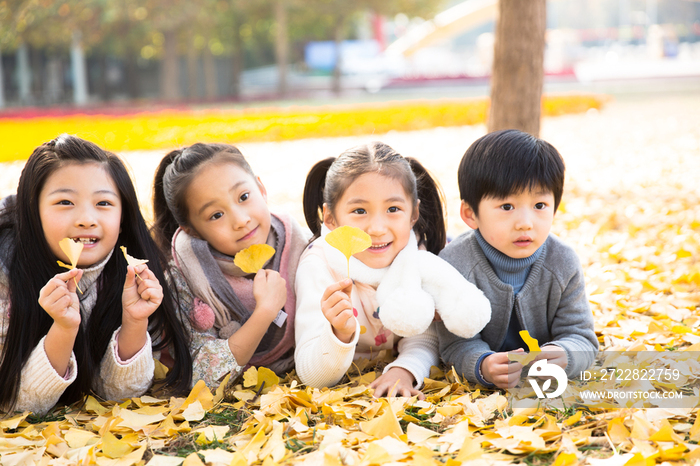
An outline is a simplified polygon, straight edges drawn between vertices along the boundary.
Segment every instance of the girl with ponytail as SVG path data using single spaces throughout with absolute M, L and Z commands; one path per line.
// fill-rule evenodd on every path
M 384 143 L 375 142 L 348 150 L 338 157 L 321 160 L 308 173 L 304 191 L 304 214 L 315 239 L 303 254 L 297 271 L 296 286 L 297 299 L 295 360 L 297 373 L 303 383 L 317 387 L 330 386 L 339 382 L 354 360 L 361 357 L 369 358 L 382 350 L 398 350 L 398 356 L 371 385 L 375 390 L 375 396 L 423 396 L 419 390 L 432 365 L 438 364 L 438 341 L 433 320 L 437 311 L 447 327 L 466 338 L 476 335 L 490 319 L 490 306 L 483 294 L 436 254 L 445 246 L 446 238 L 441 195 L 438 185 L 417 160 L 405 158 Z M 346 224 L 363 230 L 373 239 L 370 248 L 350 258 L 350 277 L 347 277 L 346 257 L 324 240 L 327 233 Z
M 181 321 L 192 338 L 194 380 L 202 379 L 213 388 L 230 372 L 232 382 L 247 365 L 265 366 L 282 375 L 293 367 L 295 296 L 293 285 L 298 260 L 308 241 L 308 236 L 291 216 L 278 213 L 272 214 L 268 208 L 266 189 L 237 148 L 232 145 L 199 143 L 167 154 L 157 169 L 154 186 L 155 237 L 160 247 L 173 257 L 176 272 L 187 281 L 181 294 L 193 293 L 194 302 L 191 312 Z M 234 264 L 233 258 L 240 251 L 256 244 L 269 244 L 276 252 L 256 274 L 249 274 Z

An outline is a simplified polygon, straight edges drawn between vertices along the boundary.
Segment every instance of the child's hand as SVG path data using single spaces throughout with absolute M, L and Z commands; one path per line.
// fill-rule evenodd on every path
M 40 305 L 52 318 L 55 324 L 64 329 L 69 330 L 76 330 L 80 327 L 81 319 L 79 304 L 79 300 L 76 291 L 76 283 L 82 276 L 84 270 L 76 268 L 64 273 L 57 274 L 41 289 L 38 301 Z
M 255 313 L 262 312 L 269 325 L 277 316 L 279 312 L 285 305 L 287 297 L 286 282 L 279 273 L 273 270 L 261 269 L 254 276 L 253 291 L 254 297 L 256 301 Z
M 348 343 L 352 340 L 356 327 L 356 322 L 351 299 L 352 283 L 352 279 L 344 279 L 337 283 L 330 285 L 325 291 L 322 297 L 321 304 L 321 308 L 324 315 L 330 323 L 337 338 L 344 343 Z
M 142 264 L 137 266 L 127 266 L 127 273 L 122 296 L 123 313 L 122 318 L 122 324 L 129 323 L 140 323 L 147 322 L 148 318 L 161 304 L 163 297 L 163 289 L 155 275 L 149 270 L 146 264 Z
M 393 367 L 371 383 L 369 387 L 374 389 L 374 397 L 388 396 L 386 397 L 401 396 L 405 397 L 416 396 L 421 400 L 425 399 L 424 394 L 413 387 L 415 380 L 413 375 L 405 369 L 398 367 Z
M 520 377 L 523 367 L 520 363 L 513 361 L 509 361 L 507 352 L 498 352 L 490 355 L 483 359 L 481 365 L 481 370 L 483 377 L 486 381 L 494 384 L 500 388 L 511 388 L 516 385 Z M 524 352 L 522 347 L 512 352 Z
M 562 348 L 556 345 L 546 345 L 541 348 L 542 352 L 535 358 L 535 361 L 545 359 L 549 362 L 547 363 L 555 364 L 559 366 L 565 370 L 568 364 L 568 359 L 566 351 Z

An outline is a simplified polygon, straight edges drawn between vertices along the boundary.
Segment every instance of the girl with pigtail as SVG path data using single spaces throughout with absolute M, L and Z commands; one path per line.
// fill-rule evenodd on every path
M 293 218 L 284 214 L 271 214 L 267 204 L 267 191 L 238 149 L 230 144 L 196 144 L 167 154 L 157 169 L 154 186 L 155 237 L 162 250 L 172 255 L 177 273 L 180 292 L 193 300 L 192 310 L 183 322 L 193 341 L 193 380 L 203 380 L 212 388 L 230 372 L 232 382 L 248 364 L 267 367 L 282 375 L 293 367 L 295 296 L 293 285 L 298 260 L 308 241 L 308 236 Z M 240 269 L 233 260 L 237 253 L 255 244 L 269 244 L 276 252 L 256 274 L 250 274 Z
M 303 383 L 316 387 L 331 386 L 339 382 L 354 360 L 361 357 L 369 358 L 381 350 L 398 350 L 398 356 L 371 385 L 376 396 L 423 396 L 419 390 L 432 365 L 438 364 L 438 341 L 433 322 L 436 310 L 448 329 L 466 338 L 476 335 L 490 319 L 490 306 L 483 294 L 436 254 L 444 247 L 446 235 L 440 192 L 437 184 L 418 161 L 403 157 L 386 144 L 375 142 L 348 150 L 337 157 L 319 161 L 308 174 L 304 192 L 304 211 L 307 222 L 315 237 L 302 256 L 297 273 L 295 289 L 297 296 L 295 361 L 297 373 Z M 372 238 L 372 246 L 350 258 L 349 276 L 345 256 L 325 241 L 326 233 L 345 225 L 361 228 Z

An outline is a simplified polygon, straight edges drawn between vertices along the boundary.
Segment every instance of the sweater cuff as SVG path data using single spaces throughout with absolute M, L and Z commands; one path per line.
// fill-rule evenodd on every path
M 108 400 L 120 400 L 125 398 L 142 396 L 151 385 L 154 374 L 154 363 L 152 354 L 150 333 L 146 334 L 147 338 L 144 346 L 136 355 L 125 362 L 120 362 L 117 351 L 117 335 L 120 328 L 114 332 L 106 353 L 102 360 L 99 379 L 96 383 L 98 394 Z
M 480 384 L 487 388 L 491 388 L 495 387 L 495 384 L 486 381 L 483 376 L 481 369 L 481 364 L 484 359 L 490 355 L 496 352 L 486 352 L 480 356 L 476 363 L 474 371 L 475 377 L 479 384 Z
M 77 376 L 77 364 L 74 353 L 71 354 L 66 374 L 59 374 L 51 364 L 45 349 L 45 337 L 43 337 L 31 353 L 22 369 L 20 385 L 20 392 L 18 393 L 16 409 L 32 411 L 38 414 L 45 414 L 58 400 L 68 386 L 74 382 Z
M 121 327 L 114 332 L 112 340 L 110 345 L 113 349 L 114 358 L 116 363 L 122 366 L 127 366 L 133 362 L 144 352 L 146 348 L 151 346 L 150 341 L 150 334 L 145 345 L 132 357 L 125 361 L 120 358 L 118 349 L 118 338 Z

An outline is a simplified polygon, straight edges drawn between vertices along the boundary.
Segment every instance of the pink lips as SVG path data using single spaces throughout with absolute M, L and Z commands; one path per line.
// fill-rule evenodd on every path
M 250 232 L 240 239 L 237 241 L 245 241 L 253 237 L 257 231 L 259 227 L 255 227 L 254 229 L 250 231 Z
M 533 242 L 531 238 L 525 236 L 521 237 L 520 237 L 514 241 L 514 245 L 521 247 L 526 247 L 530 245 Z

